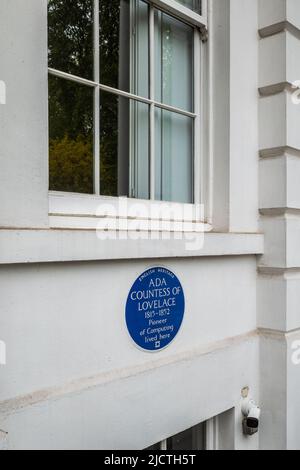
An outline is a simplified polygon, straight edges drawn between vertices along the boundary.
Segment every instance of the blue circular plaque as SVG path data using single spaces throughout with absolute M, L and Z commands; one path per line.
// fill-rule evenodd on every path
M 156 267 L 148 270 L 142 274 L 134 283 L 129 293 L 126 305 L 126 322 L 129 333 L 136 345 L 145 350 L 150 351 L 160 351 L 169 345 L 177 335 L 181 326 L 183 320 L 185 308 L 185 301 L 183 289 L 180 282 L 174 273 L 163 267 Z

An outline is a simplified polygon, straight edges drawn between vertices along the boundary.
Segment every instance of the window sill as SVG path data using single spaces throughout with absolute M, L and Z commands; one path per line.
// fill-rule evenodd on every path
M 186 258 L 231 256 L 258 255 L 263 254 L 264 237 L 260 234 L 209 233 L 197 234 L 194 243 L 199 243 L 199 248 L 191 250 L 187 248 L 186 240 L 176 240 L 174 234 L 168 240 L 146 240 L 141 239 L 142 232 L 138 234 L 140 238 L 136 240 L 131 239 L 123 240 L 98 240 L 95 230 L 53 229 L 5 229 L 0 229 L 0 264 L 35 263 L 68 262 L 112 260 L 152 259 L 167 258 Z
M 168 223 L 168 230 L 175 231 L 181 233 L 187 226 L 189 230 L 194 230 L 198 227 L 204 232 L 208 232 L 212 230 L 212 226 L 204 221 L 204 206 L 200 205 L 169 202 L 143 200 L 137 199 L 68 193 L 51 191 L 49 194 L 49 220 L 50 228 L 57 229 L 79 229 L 84 230 L 117 229 L 135 231 L 161 230 Z

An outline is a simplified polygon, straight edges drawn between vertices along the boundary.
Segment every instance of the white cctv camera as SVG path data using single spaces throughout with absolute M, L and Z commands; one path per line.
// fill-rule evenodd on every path
M 246 398 L 245 398 L 242 403 L 242 412 L 244 416 L 243 425 L 244 434 L 248 435 L 252 435 L 258 432 L 260 416 L 261 415 L 261 411 L 260 409 L 252 399 Z

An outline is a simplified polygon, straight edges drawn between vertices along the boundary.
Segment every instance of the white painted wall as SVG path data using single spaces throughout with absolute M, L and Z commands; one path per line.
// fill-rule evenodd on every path
M 0 107 L 0 337 L 7 345 L 7 365 L 0 368 L 0 448 L 21 449 L 81 449 L 104 448 L 140 449 L 221 413 L 228 412 L 220 421 L 223 434 L 219 437 L 220 447 L 243 449 L 272 448 L 300 448 L 297 427 L 300 416 L 298 393 L 300 382 L 300 367 L 292 364 L 290 354 L 293 340 L 299 337 L 299 286 L 300 260 L 298 246 L 300 196 L 298 182 L 300 145 L 298 127 L 300 109 L 291 104 L 288 84 L 299 71 L 294 59 L 298 55 L 299 43 L 295 30 L 300 26 L 298 3 L 294 0 L 211 0 L 209 49 L 211 122 L 210 148 L 212 188 L 213 233 L 206 233 L 203 250 L 185 256 L 183 243 L 173 240 L 159 244 L 145 241 L 118 244 L 99 242 L 93 231 L 56 228 L 49 229 L 47 167 L 47 81 L 46 0 L 2 0 L 0 7 L 0 79 L 7 83 L 7 104 Z M 124 321 L 124 306 L 129 289 L 138 275 L 150 266 L 163 264 L 174 271 L 184 286 L 187 306 L 183 327 L 173 344 L 163 352 L 153 355 L 138 351 L 127 334 Z M 249 385 L 252 396 L 263 406 L 260 435 L 248 438 L 242 435 L 240 407 L 241 389 Z M 257 231 L 265 232 L 265 255 L 258 259 L 259 271 L 257 275 L 257 255 L 263 253 L 262 240 Z M 260 208 L 261 224 L 257 227 Z
M 165 265 L 179 275 L 186 295 L 186 312 L 183 326 L 177 338 L 169 348 L 155 355 L 142 352 L 134 346 L 126 331 L 124 307 L 129 290 L 136 277 L 151 265 L 142 261 L 132 262 L 63 264 L 2 267 L 0 271 L 1 299 L 0 332 L 8 346 L 8 364 L 1 372 L 0 407 L 0 428 L 8 432 L 10 448 L 142 448 L 231 408 L 238 407 L 236 429 L 240 433 L 241 420 L 239 405 L 241 389 L 248 384 L 258 395 L 258 337 L 254 333 L 256 326 L 256 268 L 255 257 L 247 257 L 179 261 L 161 260 L 160 264 Z M 237 441 L 237 447 L 257 447 L 257 439 L 242 441 Z
M 258 103 L 257 99 L 258 77 L 258 1 L 240 0 L 231 0 L 230 5 L 230 186 L 230 231 L 235 232 L 251 232 L 256 233 L 258 229 L 258 214 L 257 210 L 258 204 L 258 123 Z
M 151 363 L 157 358 L 151 354 L 142 352 L 133 345 L 126 330 L 124 309 L 130 288 L 139 274 L 151 267 L 152 262 L 132 262 L 68 264 L 10 267 L 1 267 L 0 272 L 1 299 L 0 304 L 1 311 L 0 328 L 2 337 L 8 346 L 8 365 L 1 373 L 3 381 L 0 392 L 0 401 L 31 393 L 36 390 L 57 386 L 74 379 Z M 162 359 L 168 359 L 196 348 L 254 331 L 256 327 L 256 268 L 255 259 L 251 257 L 230 258 L 205 260 L 160 260 L 158 265 L 166 266 L 178 275 L 184 289 L 186 300 L 186 314 L 183 326 L 174 344 L 158 355 Z
M 48 223 L 48 204 L 47 125 L 47 20 L 46 0 L 12 0 L 0 0 L 0 16 L 1 20 L 0 35 L 0 79 L 6 83 L 6 105 L 0 105 L 0 160 L 1 164 L 0 175 L 0 227 L 46 227 Z
M 158 440 L 163 439 L 224 411 L 239 403 L 239 391 L 246 380 L 255 389 L 257 382 L 257 371 L 258 355 L 257 340 L 251 340 L 204 357 L 194 354 L 191 360 L 178 360 L 173 364 L 163 367 L 156 367 L 141 374 L 134 374 L 123 380 L 112 379 L 107 383 L 92 387 L 85 391 L 78 391 L 72 395 L 67 394 L 45 402 L 10 413 L 8 417 L 1 423 L 8 432 L 10 448 L 59 449 L 142 449 Z M 257 436 L 252 439 L 238 439 L 237 448 L 258 448 Z M 247 372 L 243 375 L 245 357 L 251 358 Z M 240 435 L 241 424 L 238 416 L 235 432 Z M 220 371 L 220 365 L 223 361 L 230 366 Z

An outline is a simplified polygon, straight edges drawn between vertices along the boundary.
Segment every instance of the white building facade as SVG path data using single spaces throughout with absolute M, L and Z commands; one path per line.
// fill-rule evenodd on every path
M 128 1 L 122 15 L 129 14 L 130 21 L 119 25 L 120 39 L 118 83 L 112 82 L 111 55 L 106 60 L 101 50 L 101 2 L 85 2 L 92 7 L 91 70 L 67 53 L 67 47 L 48 44 L 56 34 L 57 23 L 48 17 L 53 13 L 46 0 L 0 0 L 0 416 L 0 449 L 143 449 L 156 445 L 176 449 L 169 439 L 193 427 L 192 440 L 187 445 L 200 449 L 219 450 L 300 449 L 300 309 L 300 184 L 300 92 L 300 60 L 300 5 L 298 0 L 210 0 L 201 2 L 168 0 Z M 129 335 L 125 317 L 126 303 L 131 287 L 142 273 L 159 266 L 176 274 L 184 291 L 185 309 L 180 331 L 167 347 L 151 353 L 137 346 Z M 91 190 L 82 189 L 83 176 L 69 178 L 66 167 L 54 165 L 63 151 L 57 136 L 60 131 L 65 143 L 70 137 L 56 126 L 62 109 L 61 95 L 66 96 L 71 86 L 83 89 L 77 102 L 71 91 L 63 126 L 71 126 L 74 115 L 83 116 L 81 107 L 90 102 L 91 124 L 85 124 L 91 133 L 92 155 L 86 181 Z M 258 433 L 247 437 L 243 432 L 242 402 L 246 395 L 262 408 Z M 167 200 L 171 209 L 182 215 L 165 228 L 163 215 L 153 216 L 153 207 L 159 211 Z M 118 128 L 112 128 L 110 104 L 117 100 Z M 111 143 L 115 146 L 113 164 L 102 157 Z M 72 57 L 70 69 L 59 67 Z M 163 41 L 174 41 L 169 49 Z M 127 33 L 131 44 L 126 50 Z

